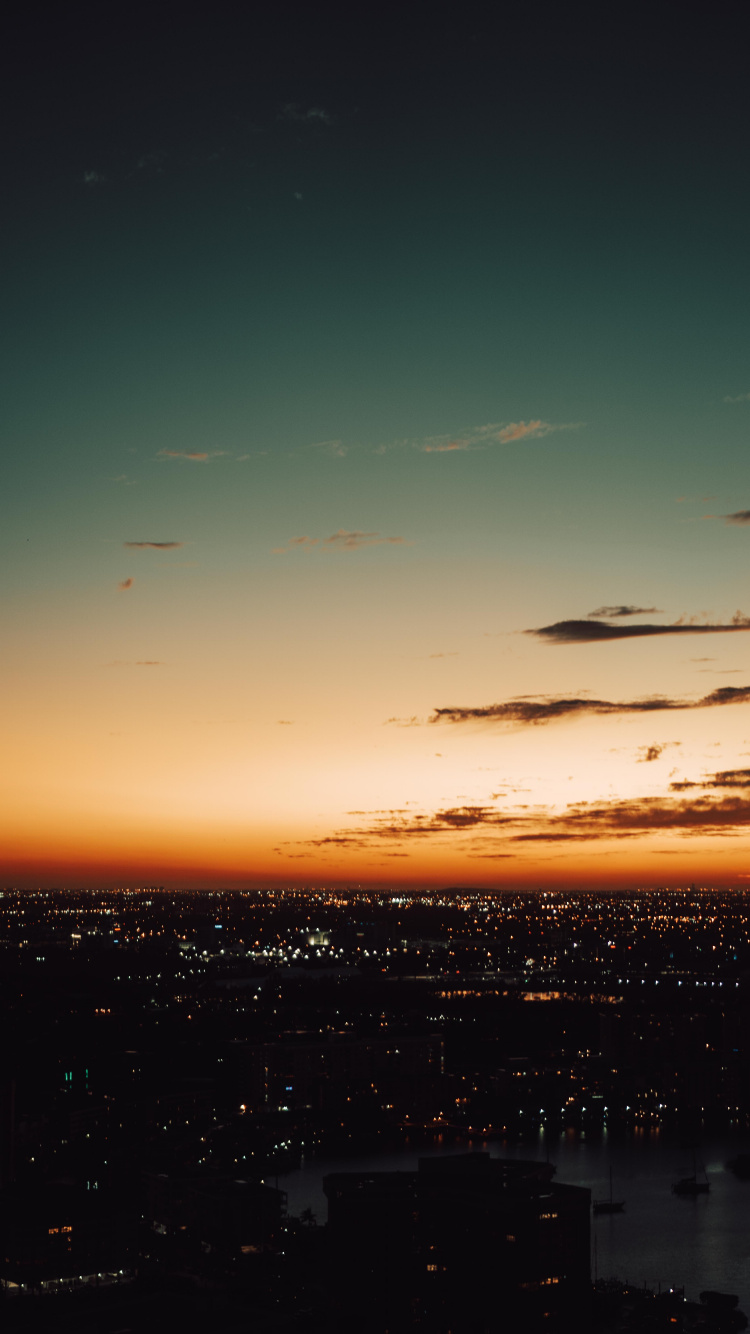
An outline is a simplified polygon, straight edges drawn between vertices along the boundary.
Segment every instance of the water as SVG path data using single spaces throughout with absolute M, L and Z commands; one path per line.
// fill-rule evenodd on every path
M 698 1163 L 706 1167 L 711 1193 L 694 1197 L 675 1196 L 671 1183 L 693 1173 L 692 1151 L 685 1149 L 678 1140 L 655 1131 L 592 1140 L 573 1132 L 546 1137 L 542 1130 L 535 1141 L 512 1145 L 496 1141 L 423 1145 L 414 1143 L 378 1156 L 306 1160 L 298 1170 L 278 1179 L 287 1196 L 290 1215 L 310 1207 L 320 1223 L 327 1219 L 327 1204 L 321 1183 L 327 1173 L 337 1171 L 415 1171 L 419 1157 L 483 1150 L 495 1157 L 547 1159 L 557 1166 L 556 1181 L 588 1187 L 595 1199 L 609 1196 L 609 1169 L 613 1170 L 614 1198 L 626 1200 L 624 1214 L 591 1216 L 592 1276 L 615 1277 L 651 1287 L 684 1287 L 687 1298 L 697 1301 L 700 1290 L 713 1289 L 738 1294 L 740 1307 L 750 1317 L 750 1181 L 739 1181 L 726 1167 L 727 1160 L 750 1148 L 750 1135 L 707 1139 L 697 1151 Z

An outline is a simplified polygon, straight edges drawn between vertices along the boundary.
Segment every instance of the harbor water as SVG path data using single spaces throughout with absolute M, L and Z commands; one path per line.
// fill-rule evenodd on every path
M 495 1140 L 421 1144 L 407 1142 L 397 1150 L 369 1156 L 305 1160 L 299 1169 L 278 1178 L 278 1186 L 286 1191 L 288 1212 L 293 1216 L 310 1207 L 320 1224 L 327 1220 L 327 1207 L 323 1187 L 324 1176 L 333 1171 L 415 1171 L 420 1157 L 484 1150 L 494 1157 L 547 1160 L 555 1165 L 557 1181 L 589 1188 L 593 1199 L 609 1198 L 611 1168 L 614 1198 L 626 1201 L 624 1212 L 591 1216 L 592 1277 L 615 1277 L 652 1288 L 684 1287 L 687 1298 L 697 1301 L 700 1290 L 711 1289 L 738 1294 L 740 1307 L 750 1317 L 750 1181 L 739 1180 L 726 1165 L 734 1156 L 750 1149 L 750 1134 L 707 1139 L 695 1149 L 656 1130 L 593 1138 L 573 1132 L 550 1136 L 541 1129 L 537 1138 L 511 1144 Z M 708 1193 L 688 1197 L 673 1193 L 672 1184 L 692 1173 L 695 1153 L 700 1180 L 704 1169 L 711 1187 Z

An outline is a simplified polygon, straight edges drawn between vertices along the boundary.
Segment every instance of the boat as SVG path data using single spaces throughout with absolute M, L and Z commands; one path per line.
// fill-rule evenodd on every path
M 672 1191 L 678 1195 L 687 1196 L 696 1196 L 700 1194 L 707 1194 L 710 1190 L 710 1185 L 704 1168 L 702 1168 L 704 1180 L 699 1179 L 697 1169 L 695 1155 L 693 1155 L 693 1174 L 680 1180 L 672 1185 Z
M 610 1167 L 609 1178 L 610 1176 L 610 1190 L 608 1199 L 594 1200 L 592 1206 L 594 1214 L 607 1214 L 623 1212 L 625 1207 L 625 1200 L 614 1200 L 613 1195 L 612 1168 Z
M 696 1176 L 691 1176 L 682 1179 L 672 1185 L 673 1192 L 680 1195 L 689 1196 L 708 1193 L 710 1190 L 710 1184 L 707 1180 L 703 1181 L 698 1180 Z

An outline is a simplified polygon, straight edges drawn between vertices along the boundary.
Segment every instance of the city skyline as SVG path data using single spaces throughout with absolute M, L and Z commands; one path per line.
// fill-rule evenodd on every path
M 554 26 L 538 39 L 530 74 L 523 18 L 514 18 L 509 46 L 488 48 L 469 20 L 429 41 L 407 22 L 401 46 L 317 37 L 305 57 L 302 28 L 283 62 L 275 45 L 229 56 L 217 36 L 190 29 L 166 70 L 128 61 L 139 45 L 135 24 L 120 55 L 103 54 L 110 87 L 95 73 L 93 36 L 64 72 L 30 80 L 7 154 L 4 554 L 4 763 L 0 880 L 19 885 L 154 883 L 202 887 L 285 884 L 472 885 L 489 888 L 746 883 L 750 766 L 747 556 L 750 539 L 747 188 L 741 153 L 747 90 L 737 55 L 688 35 L 595 32 L 559 61 Z

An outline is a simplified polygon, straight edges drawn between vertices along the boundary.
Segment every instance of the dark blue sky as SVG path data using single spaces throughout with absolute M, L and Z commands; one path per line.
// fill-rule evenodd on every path
M 748 609 L 745 525 L 723 519 L 750 506 L 747 447 L 750 410 L 746 49 L 727 11 L 688 26 L 681 10 L 585 12 L 529 5 L 484 11 L 274 9 L 24 9 L 4 53 L 4 547 L 12 688 L 6 696 L 22 781 L 14 774 L 15 867 L 27 866 L 23 830 L 43 828 L 50 857 L 122 865 L 124 830 L 134 820 L 138 858 L 171 860 L 187 820 L 201 867 L 283 878 L 294 856 L 313 874 L 385 876 L 393 854 L 407 879 L 468 858 L 504 857 L 532 876 L 584 873 L 560 851 L 559 814 L 566 801 L 608 801 L 602 820 L 614 839 L 638 826 L 637 875 L 648 874 L 647 850 L 681 859 L 683 834 L 658 847 L 644 812 L 661 801 L 653 828 L 708 828 L 714 808 L 679 816 L 669 784 L 714 770 L 742 767 L 742 709 L 681 712 L 665 736 L 631 713 L 627 723 L 598 715 L 505 736 L 427 724 L 434 709 L 478 710 L 520 695 L 701 700 L 724 684 L 743 685 L 744 634 L 654 635 L 588 646 L 570 635 L 555 647 L 520 632 L 580 619 L 599 606 L 655 608 L 654 622 L 726 626 Z M 441 819 L 436 811 L 489 810 L 501 789 L 536 804 L 546 864 L 505 843 L 497 819 Z M 372 824 L 368 811 L 421 808 L 426 828 Z M 734 867 L 746 817 L 741 802 L 729 824 Z M 643 803 L 629 825 L 616 802 Z

